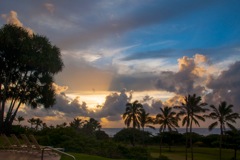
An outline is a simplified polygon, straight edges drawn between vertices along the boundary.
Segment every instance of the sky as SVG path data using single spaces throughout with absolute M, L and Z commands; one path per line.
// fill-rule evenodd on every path
M 46 36 L 55 45 L 60 48 L 64 65 L 63 71 L 55 76 L 56 104 L 50 109 L 39 108 L 34 110 L 26 106 L 22 107 L 18 114 L 27 118 L 38 117 L 48 124 L 58 124 L 71 121 L 76 117 L 84 118 L 92 117 L 100 121 L 104 128 L 119 127 L 125 127 L 121 116 L 125 110 L 125 103 L 137 100 L 142 103 L 147 112 L 154 116 L 160 112 L 159 108 L 165 105 L 172 106 L 181 102 L 183 96 L 194 93 L 202 97 L 204 102 L 218 106 L 221 101 L 225 101 L 229 104 L 233 104 L 236 112 L 240 111 L 240 24 L 239 0 L 180 0 L 113 0 L 73 0 L 69 1 L 59 0 L 44 0 L 40 1 L 22 0 L 0 0 L 0 27 L 8 23 L 17 25 L 26 28 L 28 32 Z M 201 127 L 207 127 L 211 120 L 206 123 L 202 123 Z

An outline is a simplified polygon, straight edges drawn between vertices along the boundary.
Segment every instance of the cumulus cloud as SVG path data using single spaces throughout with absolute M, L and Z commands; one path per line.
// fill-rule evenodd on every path
M 19 27 L 23 27 L 24 28 L 28 31 L 29 35 L 32 35 L 33 34 L 33 30 L 29 28 L 24 26 L 22 22 L 18 19 L 18 16 L 16 11 L 9 11 L 11 12 L 7 15 L 8 14 L 2 14 L 2 15 L 1 17 L 5 19 L 7 23 L 15 25 Z
M 240 101 L 240 97 L 239 99 L 240 91 L 240 85 L 239 87 L 240 81 L 240 61 L 236 61 L 234 64 L 230 65 L 228 69 L 224 71 L 222 71 L 220 75 L 217 77 L 209 79 L 209 83 L 206 85 L 213 91 L 206 96 L 206 101 L 217 106 L 218 106 L 221 101 L 225 101 L 229 104 L 233 104 L 238 112 L 240 111 L 240 105 L 239 107 Z
M 156 83 L 156 87 L 159 89 L 165 90 L 171 92 L 173 92 L 177 94 L 183 95 L 197 93 L 195 94 L 202 95 L 206 90 L 205 85 L 204 83 L 209 75 L 206 68 L 208 65 L 206 64 L 207 60 L 207 58 L 203 55 L 197 54 L 192 58 L 188 58 L 190 57 L 185 56 L 179 59 L 178 60 L 179 71 L 178 72 L 166 71 L 162 72 L 159 78 Z
M 60 86 L 55 83 L 52 84 L 52 85 L 54 89 L 56 94 L 59 94 L 66 91 L 67 89 L 68 91 L 68 86 Z
M 68 87 L 66 86 L 60 86 L 54 83 L 53 86 L 56 92 L 56 103 L 50 108 L 46 109 L 43 107 L 39 107 L 36 109 L 32 109 L 31 107 L 27 106 L 23 106 L 19 112 L 18 111 L 18 115 L 20 115 L 27 119 L 34 117 L 37 117 L 47 121 L 49 125 L 49 123 L 59 124 L 63 122 L 67 122 L 71 121 L 74 117 L 87 117 L 94 116 L 94 114 L 92 110 L 90 110 L 86 102 L 82 101 L 80 101 L 80 97 L 71 98 L 67 96 L 64 92 L 66 91 Z
M 100 109 L 96 114 L 97 117 L 100 118 L 105 118 L 110 121 L 114 121 L 121 120 L 121 115 L 125 112 L 126 104 L 126 103 L 130 101 L 131 95 L 131 91 L 129 96 L 125 89 L 123 89 L 120 94 L 115 92 L 107 96 L 105 101 L 103 105 Z

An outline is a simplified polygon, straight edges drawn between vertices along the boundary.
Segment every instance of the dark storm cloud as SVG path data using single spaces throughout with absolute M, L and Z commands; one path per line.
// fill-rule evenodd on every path
M 53 109 L 60 112 L 64 113 L 67 117 L 84 116 L 88 116 L 89 115 L 89 111 L 86 103 L 84 102 L 80 103 L 79 98 L 80 97 L 77 97 L 73 100 L 69 100 L 67 96 L 66 95 L 62 93 L 62 94 L 57 95 L 56 99 L 56 103 L 53 107 L 52 109 Z
M 115 92 L 107 96 L 106 97 L 105 101 L 100 111 L 95 113 L 95 117 L 101 118 L 105 118 L 110 121 L 115 121 L 123 119 L 121 117 L 121 116 L 124 112 L 126 107 L 125 107 L 128 101 L 129 102 L 131 98 L 131 94 L 130 92 L 130 96 L 128 96 L 125 89 L 123 90 L 122 90 L 120 94 Z
M 233 104 L 238 112 L 240 111 L 240 96 L 239 98 L 240 92 L 240 61 L 237 61 L 229 67 L 229 69 L 222 72 L 221 73 L 217 78 L 212 78 L 209 83 L 208 86 L 208 88 L 212 89 L 212 92 L 206 96 L 206 101 L 210 103 L 211 104 L 215 104 L 213 105 L 217 106 L 219 105 L 221 101 L 225 101 L 229 104 Z
M 56 104 L 51 107 L 52 108 L 46 109 L 42 107 L 35 109 L 31 109 L 31 107 L 25 107 L 22 112 L 21 110 L 19 113 L 20 115 L 24 115 L 30 117 L 36 116 L 39 117 L 44 117 L 48 116 L 53 117 L 57 116 L 62 117 L 62 115 L 63 115 L 70 118 L 78 116 L 88 117 L 91 113 L 91 111 L 89 111 L 86 103 L 84 102 L 80 103 L 79 99 L 81 98 L 77 97 L 74 99 L 73 100 L 68 97 L 63 93 L 56 95 Z

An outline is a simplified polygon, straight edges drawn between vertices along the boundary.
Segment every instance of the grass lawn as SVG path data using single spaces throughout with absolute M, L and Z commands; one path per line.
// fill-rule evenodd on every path
M 194 150 L 194 160 L 219 160 L 219 149 L 217 148 L 201 148 L 195 147 Z M 172 151 L 168 151 L 168 148 L 163 148 L 162 151 L 163 149 L 162 155 L 168 157 L 169 160 L 185 160 L 185 148 L 183 147 L 176 147 L 172 148 Z M 114 159 L 106 158 L 98 156 L 89 155 L 77 153 L 69 153 L 76 157 L 76 160 L 82 160 L 80 159 L 87 160 L 112 160 Z M 222 160 L 230 160 L 233 158 L 234 152 L 233 150 L 229 149 L 223 149 L 222 152 Z M 148 148 L 151 154 L 151 156 L 153 159 L 157 159 L 159 156 L 159 147 L 157 146 L 149 146 Z M 61 160 L 71 160 L 71 158 L 63 157 L 62 156 Z M 188 157 L 189 160 L 191 159 L 190 148 L 189 150 Z M 237 158 L 240 160 L 240 152 L 238 153 L 237 154 Z
M 107 158 L 98 156 L 90 155 L 83 154 L 77 153 L 69 153 L 74 156 L 75 156 L 76 160 L 115 160 L 113 159 Z M 68 157 L 62 156 L 61 160 L 72 160 L 72 158 Z M 120 160 L 119 158 L 118 160 Z
M 196 148 L 198 147 L 194 148 L 194 160 L 219 160 L 219 149 L 217 148 Z M 167 157 L 171 160 L 185 160 L 185 148 L 183 147 L 176 147 L 171 149 L 173 150 L 169 152 L 167 148 L 163 148 L 162 156 L 163 155 Z M 230 160 L 232 159 L 234 155 L 234 151 L 230 149 L 223 149 L 222 152 L 222 160 Z M 149 149 L 152 157 L 155 158 L 159 157 L 159 147 L 150 147 Z M 191 157 L 190 148 L 188 151 L 188 159 L 192 158 Z M 240 158 L 240 151 L 237 155 L 237 158 Z

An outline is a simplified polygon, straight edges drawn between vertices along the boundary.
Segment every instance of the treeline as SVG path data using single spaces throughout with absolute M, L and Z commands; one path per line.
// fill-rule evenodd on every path
M 176 131 L 168 131 L 164 132 L 154 135 L 150 132 L 142 130 L 131 128 L 124 128 L 115 134 L 112 138 L 108 136 L 105 132 L 101 130 L 101 125 L 96 119 L 90 118 L 84 121 L 76 117 L 72 122 L 68 123 L 64 123 L 54 126 L 47 126 L 43 121 L 37 130 L 35 124 L 31 127 L 16 125 L 13 128 L 13 133 L 17 135 L 23 134 L 34 134 L 41 145 L 52 146 L 56 147 L 63 148 L 68 152 L 84 153 L 86 154 L 97 155 L 105 157 L 119 159 L 123 158 L 132 159 L 151 159 L 150 154 L 148 150 L 148 146 L 154 146 L 159 145 L 159 142 L 162 141 L 162 146 L 170 151 L 174 151 L 175 148 L 184 146 L 186 138 L 190 133 L 185 133 L 181 134 Z M 194 147 L 219 147 L 220 134 L 214 134 L 205 136 L 192 132 L 192 142 Z M 238 145 L 240 141 L 240 131 L 226 131 L 223 136 L 223 140 L 222 147 L 232 149 L 236 151 L 238 150 Z M 188 143 L 188 149 L 191 145 Z M 135 146 L 132 145 L 134 141 Z M 35 120 L 39 121 L 36 117 Z
M 228 105 L 227 102 L 223 101 L 217 106 L 213 105 L 208 105 L 207 103 L 203 102 L 201 96 L 197 96 L 196 94 L 185 96 L 183 101 L 181 105 L 169 107 L 170 106 L 164 106 L 159 108 L 160 110 L 158 114 L 154 117 L 147 113 L 146 112 L 142 104 L 135 100 L 133 103 L 127 103 L 125 113 L 123 113 L 123 118 L 125 124 L 128 128 L 132 126 L 133 129 L 143 130 L 144 132 L 144 127 L 148 127 L 155 128 L 151 125 L 159 125 L 159 129 L 160 141 L 159 139 L 160 148 L 159 152 L 161 157 L 162 149 L 162 143 L 164 139 L 163 135 L 164 135 L 166 131 L 171 132 L 176 131 L 180 124 L 186 128 L 185 137 L 185 156 L 187 160 L 188 154 L 188 149 L 190 148 L 191 159 L 194 160 L 193 147 L 193 133 L 192 129 L 194 124 L 200 128 L 200 121 L 204 122 L 208 118 L 214 121 L 209 126 L 209 131 L 216 127 L 220 127 L 220 137 L 218 142 L 220 150 L 219 153 L 219 159 L 221 160 L 222 155 L 223 139 L 224 135 L 226 132 L 226 127 L 230 128 L 233 133 L 237 135 L 237 130 L 233 124 L 237 122 L 235 121 L 240 118 L 239 114 L 233 111 L 233 105 Z M 133 131 L 132 135 L 133 137 L 132 145 L 135 146 L 136 136 Z
M 88 120 L 83 120 L 79 118 L 75 118 L 72 122 L 68 123 L 64 123 L 54 126 L 48 126 L 42 121 L 38 118 L 32 118 L 27 120 L 29 123 L 33 123 L 31 127 L 25 126 L 20 125 L 22 124 L 14 125 L 11 132 L 20 137 L 19 134 L 24 134 L 28 135 L 30 134 L 34 134 L 38 141 L 41 145 L 52 146 L 59 148 L 64 148 L 66 152 L 70 152 L 83 153 L 93 155 L 97 155 L 110 158 L 121 159 L 125 158 L 130 159 L 149 159 L 150 155 L 146 148 L 144 148 L 139 142 L 139 146 L 132 147 L 128 145 L 129 144 L 124 142 L 120 142 L 115 138 L 110 138 L 105 132 L 101 130 L 101 126 L 99 122 L 93 118 L 89 118 Z M 42 123 L 36 123 L 40 121 Z

